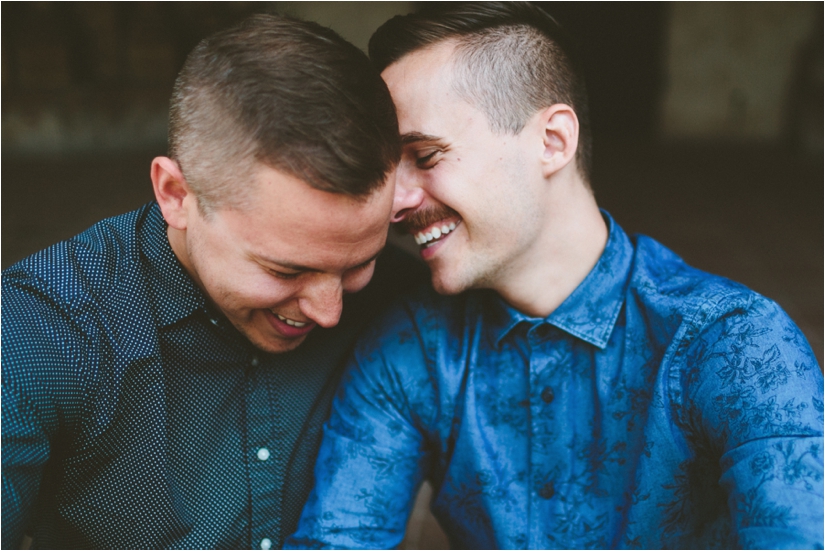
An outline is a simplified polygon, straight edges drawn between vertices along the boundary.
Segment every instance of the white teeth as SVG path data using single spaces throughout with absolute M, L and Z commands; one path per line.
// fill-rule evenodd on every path
M 419 245 L 423 245 L 431 241 L 436 240 L 456 229 L 456 223 L 452 221 L 449 225 L 445 224 L 440 227 L 434 227 L 427 233 L 420 232 L 414 235 L 415 242 Z
M 279 319 L 287 324 L 291 326 L 294 326 L 299 328 L 303 327 L 307 325 L 307 322 L 298 322 L 285 317 L 279 314 L 276 314 Z

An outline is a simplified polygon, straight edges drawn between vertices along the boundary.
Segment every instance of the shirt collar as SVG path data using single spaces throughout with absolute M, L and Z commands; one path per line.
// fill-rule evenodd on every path
M 605 248 L 597 263 L 588 275 L 557 309 L 543 320 L 554 326 L 601 349 L 606 347 L 624 301 L 626 287 L 633 257 L 633 246 L 626 234 L 607 212 L 601 211 L 608 225 L 609 235 Z M 496 293 L 490 293 L 485 305 L 486 311 L 492 314 L 488 317 L 490 330 L 496 346 L 517 325 L 523 321 L 534 324 L 542 320 L 529 317 L 509 306 Z
M 153 295 L 158 323 L 161 327 L 173 324 L 197 311 L 206 311 L 206 298 L 177 259 L 169 243 L 167 232 L 167 226 L 157 203 L 153 202 L 146 209 L 143 217 L 138 222 L 137 232 L 141 255 L 141 260 L 145 267 L 150 288 Z

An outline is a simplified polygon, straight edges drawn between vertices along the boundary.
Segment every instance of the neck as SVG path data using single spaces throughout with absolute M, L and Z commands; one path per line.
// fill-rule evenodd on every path
M 170 246 L 177 259 L 197 285 L 202 288 L 202 286 L 196 272 L 193 267 L 187 250 L 186 235 L 186 231 L 167 226 L 167 235 Z
M 545 317 L 552 313 L 578 286 L 587 276 L 597 263 L 607 243 L 608 228 L 599 210 L 592 193 L 580 178 L 578 176 L 566 180 L 549 183 L 544 230 L 529 251 L 512 267 L 503 284 L 495 288 L 506 302 L 519 311 L 531 317 Z

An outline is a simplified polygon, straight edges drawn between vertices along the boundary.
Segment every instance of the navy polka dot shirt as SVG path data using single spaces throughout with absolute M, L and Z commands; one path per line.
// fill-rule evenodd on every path
M 426 278 L 426 268 L 397 250 L 386 250 L 379 260 L 373 280 L 363 292 L 346 296 L 342 321 L 333 329 L 316 328 L 297 350 L 279 355 L 258 351 L 208 302 L 176 259 L 167 241 L 166 225 L 156 204 L 152 203 L 136 211 L 102 221 L 76 237 L 42 251 L 3 271 L 2 289 L 2 548 L 14 548 L 29 534 L 35 548 L 278 548 L 295 527 L 312 482 L 312 467 L 341 366 L 360 327 L 397 293 Z

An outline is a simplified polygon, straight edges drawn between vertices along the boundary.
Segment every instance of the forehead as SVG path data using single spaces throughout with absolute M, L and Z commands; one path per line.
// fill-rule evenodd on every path
M 473 105 L 458 95 L 453 86 L 455 70 L 455 57 L 456 45 L 454 41 L 446 41 L 412 52 L 386 68 L 382 74 L 394 101 L 398 115 L 399 127 L 401 135 L 420 134 L 444 138 L 450 140 L 466 133 L 483 132 L 481 126 L 487 126 L 487 117 Z
M 241 210 L 224 211 L 222 218 L 231 226 L 230 235 L 251 254 L 288 259 L 292 262 L 323 268 L 336 268 L 325 264 L 342 264 L 363 262 L 383 246 L 388 226 L 394 186 L 386 184 L 365 198 L 354 198 L 338 193 L 327 192 L 313 188 L 298 178 L 264 165 L 259 165 L 254 170 L 250 206 Z
M 403 82 L 408 86 L 414 83 L 410 81 L 430 77 L 442 78 L 450 75 L 447 70 L 452 64 L 457 44 L 451 40 L 447 40 L 419 49 L 405 55 L 384 69 L 381 76 L 390 88 Z

